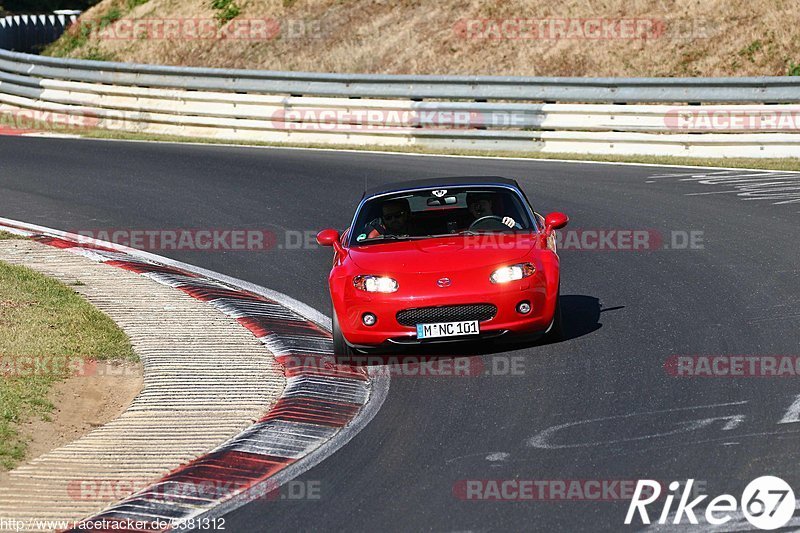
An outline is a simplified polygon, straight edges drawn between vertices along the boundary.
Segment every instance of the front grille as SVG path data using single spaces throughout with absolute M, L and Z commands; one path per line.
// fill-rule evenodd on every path
M 494 317 L 497 311 L 497 306 L 490 304 L 470 304 L 466 305 L 462 305 L 431 307 L 427 307 L 403 310 L 397 313 L 396 318 L 401 325 L 413 327 L 419 324 L 443 322 L 465 321 L 472 320 L 485 321 Z

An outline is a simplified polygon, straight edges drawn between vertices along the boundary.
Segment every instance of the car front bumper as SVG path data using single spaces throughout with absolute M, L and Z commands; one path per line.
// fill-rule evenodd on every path
M 393 347 L 400 348 L 405 345 L 435 344 L 445 342 L 496 339 L 519 335 L 534 335 L 544 333 L 551 325 L 555 309 L 555 294 L 549 294 L 543 286 L 534 286 L 530 283 L 518 282 L 512 287 L 503 287 L 492 294 L 451 294 L 425 298 L 393 297 L 389 295 L 348 301 L 342 310 L 336 310 L 343 335 L 348 344 L 356 348 Z M 488 303 L 497 306 L 495 317 L 479 322 L 479 335 L 425 339 L 417 339 L 416 327 L 403 325 L 397 321 L 396 315 L 401 310 L 417 308 L 475 304 Z M 363 325 L 362 316 L 366 313 L 372 313 L 378 318 L 373 326 Z M 525 315 L 517 312 L 517 305 L 523 301 L 531 303 L 531 311 Z

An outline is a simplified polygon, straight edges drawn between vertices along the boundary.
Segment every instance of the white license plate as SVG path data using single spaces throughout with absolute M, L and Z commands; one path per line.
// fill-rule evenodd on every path
M 472 321 L 465 321 L 423 324 L 417 324 L 417 339 L 470 335 L 474 335 L 479 334 L 479 321 L 476 320 Z

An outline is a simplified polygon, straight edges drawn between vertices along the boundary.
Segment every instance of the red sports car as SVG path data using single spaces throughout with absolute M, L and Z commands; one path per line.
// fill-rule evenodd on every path
M 559 301 L 560 271 L 553 230 L 566 226 L 569 217 L 557 212 L 544 217 L 533 211 L 525 195 L 515 180 L 492 177 L 458 177 L 391 183 L 365 192 L 349 228 L 341 235 L 334 229 L 323 230 L 316 236 L 319 244 L 334 247 L 333 267 L 329 277 L 332 311 L 334 353 L 347 356 L 359 351 L 385 350 L 410 345 L 524 335 L 560 337 L 562 325 Z

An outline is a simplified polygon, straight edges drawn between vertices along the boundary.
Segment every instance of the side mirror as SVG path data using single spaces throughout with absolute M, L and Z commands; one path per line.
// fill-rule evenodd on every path
M 334 229 L 324 229 L 318 233 L 316 239 L 318 244 L 322 246 L 333 246 L 337 253 L 341 253 L 343 249 L 340 242 L 340 236 L 338 231 Z
M 562 228 L 567 225 L 569 221 L 569 217 L 565 214 L 560 212 L 553 212 L 546 215 L 545 220 L 546 231 L 549 233 L 553 230 Z

